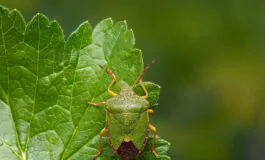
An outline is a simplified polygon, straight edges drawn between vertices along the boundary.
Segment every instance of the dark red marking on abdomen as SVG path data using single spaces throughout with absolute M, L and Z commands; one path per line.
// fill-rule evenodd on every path
M 117 154 L 121 159 L 122 160 L 135 160 L 138 155 L 139 155 L 139 149 L 137 149 L 135 145 L 134 145 L 132 141 L 128 141 L 130 142 L 122 142 L 120 146 L 116 152 Z

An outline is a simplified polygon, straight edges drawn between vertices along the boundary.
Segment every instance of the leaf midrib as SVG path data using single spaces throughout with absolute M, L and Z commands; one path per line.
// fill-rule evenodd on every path
M 73 105 L 73 96 L 74 84 L 76 81 L 75 82 L 76 78 L 76 71 L 78 70 L 76 70 L 79 60 L 80 50 L 84 48 L 83 46 L 82 48 L 83 44 L 84 36 L 82 36 L 81 42 L 78 49 L 77 56 L 78 58 L 75 64 L 74 71 L 74 77 L 71 90 L 71 100 L 70 104 L 71 104 L 69 109 L 71 112 L 71 109 Z M 75 126 L 75 128 L 73 132 L 72 133 L 74 134 L 72 134 L 70 139 L 68 141 L 64 150 L 61 155 L 61 158 L 59 159 L 63 160 L 66 152 L 67 152 L 68 149 L 71 143 L 73 138 L 75 135 L 81 120 L 84 115 L 85 114 L 83 114 L 79 121 L 77 126 Z M 66 49 L 66 44 L 68 43 L 65 43 L 65 47 Z M 71 115 L 72 123 L 73 121 L 72 117 Z M 85 112 L 87 110 L 86 108 Z M 64 52 L 65 54 L 65 49 Z
M 34 95 L 34 99 L 33 97 L 34 101 L 32 110 L 32 114 L 29 122 L 29 126 L 27 138 L 25 146 L 25 151 L 26 151 L 28 147 L 28 143 L 30 138 L 31 127 L 31 123 L 35 112 L 36 102 L 36 97 L 38 84 L 39 76 L 39 64 L 40 52 L 39 47 L 40 49 L 40 29 L 39 16 L 38 18 L 38 40 L 37 55 L 37 61 L 36 76 L 35 86 Z
M 19 136 L 17 130 L 16 124 L 13 117 L 14 112 L 11 106 L 10 105 L 9 92 L 10 94 L 10 81 L 9 76 L 10 78 L 9 66 L 7 52 L 5 44 L 6 44 L 5 40 L 5 36 L 3 30 L 3 20 L 1 17 L 1 31 L 3 44 L 5 59 L 6 61 L 7 75 L 8 73 L 7 78 L 7 91 L 6 96 L 8 105 L 11 113 L 12 121 L 12 126 L 15 132 L 13 133 L 15 133 L 17 148 L 18 148 L 18 152 L 20 153 L 22 152 L 21 145 L 19 140 Z M 16 153 L 15 155 L 20 159 L 23 160 L 23 157 Z M 12 149 L 10 150 L 13 152 L 15 152 Z M 13 22 L 12 27 L 14 24 Z
M 26 27 L 23 33 L 22 32 L 23 37 L 22 41 L 21 41 L 17 43 L 13 46 L 8 49 L 6 49 L 5 40 L 5 36 L 8 32 L 14 28 L 14 24 L 17 18 L 17 16 L 16 15 L 14 21 L 13 19 L 12 27 L 10 27 L 4 34 L 3 29 L 3 20 L 1 17 L 1 31 L 4 51 L 5 61 L 6 59 L 7 75 L 7 91 L 6 96 L 8 105 L 11 113 L 11 117 L 15 134 L 17 147 L 19 152 L 14 154 L 19 158 L 19 159 L 24 160 L 23 155 L 24 154 L 26 155 L 26 159 L 27 159 L 27 155 L 28 143 L 30 139 L 31 125 L 32 120 L 34 116 L 34 113 L 36 105 L 36 101 L 37 89 L 39 78 L 39 68 L 40 52 L 46 48 L 49 44 L 48 44 L 43 48 L 40 51 L 40 36 L 41 32 L 40 23 L 40 17 L 38 17 L 38 44 L 37 49 L 32 46 L 26 42 L 25 41 L 25 34 L 30 23 L 26 24 Z M 14 114 L 13 109 L 12 109 L 9 96 L 10 92 L 10 70 L 8 58 L 7 53 L 7 51 L 11 50 L 20 44 L 23 44 L 33 49 L 37 52 L 37 56 L 36 77 L 34 94 L 32 111 L 31 112 L 32 114 L 29 123 L 29 129 L 27 132 L 27 137 L 24 150 L 22 149 L 16 124 L 13 116 Z M 15 152 L 14 150 L 10 148 L 13 153 Z M 10 11 L 7 16 L 12 12 L 13 11 Z M 54 63 L 53 65 L 53 73 L 54 71 Z M 51 38 L 51 40 L 54 36 L 54 33 Z M 55 55 L 53 53 L 54 57 L 53 57 L 55 60 Z M 62 72 L 64 69 L 63 67 Z M 16 30 L 19 32 L 17 29 Z

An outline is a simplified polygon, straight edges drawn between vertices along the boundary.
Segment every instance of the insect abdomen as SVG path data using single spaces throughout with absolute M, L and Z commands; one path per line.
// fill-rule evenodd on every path
M 139 153 L 139 149 L 137 149 L 135 145 L 134 145 L 132 141 L 127 142 L 123 141 L 125 142 L 122 142 L 116 153 L 118 154 L 118 155 L 121 159 L 122 160 L 135 160 Z
M 116 151 L 120 147 L 123 142 L 127 142 L 132 141 L 135 147 L 139 149 L 141 149 L 146 137 L 148 133 L 147 126 L 148 128 L 148 124 L 147 113 L 145 112 L 141 113 L 137 113 L 139 114 L 134 113 L 130 114 L 117 114 L 107 113 L 108 123 L 107 121 L 106 127 L 108 131 L 109 132 L 107 132 L 109 140 L 113 145 L 113 147 Z

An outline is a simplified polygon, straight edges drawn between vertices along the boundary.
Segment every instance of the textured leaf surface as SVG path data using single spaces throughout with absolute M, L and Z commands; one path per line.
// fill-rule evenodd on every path
M 93 30 L 89 23 L 85 22 L 78 27 L 66 40 L 59 24 L 55 21 L 48 20 L 44 15 L 40 14 L 35 15 L 31 21 L 26 24 L 20 13 L 16 10 L 10 10 L 0 6 L 0 129 L 0 160 L 35 160 L 39 159 L 52 160 L 90 160 L 97 153 L 99 134 L 100 130 L 104 127 L 104 108 L 88 107 L 87 101 L 103 101 L 110 97 L 106 92 L 107 87 L 111 80 L 107 75 L 98 65 L 102 65 L 112 70 L 116 74 L 117 78 L 132 84 L 143 68 L 142 54 L 140 50 L 134 48 L 135 40 L 132 30 L 128 29 L 125 22 L 118 22 L 114 24 L 111 19 L 102 20 Z M 169 148 L 169 143 L 159 138 L 156 143 L 156 149 L 162 159 L 171 159 L 165 154 Z M 150 99 L 151 104 L 155 104 L 159 95 L 159 86 L 149 82 L 145 84 L 150 92 Z M 118 159 L 113 154 L 110 148 L 104 140 L 104 151 L 102 155 L 99 159 L 103 160 L 112 159 Z M 150 152 L 150 146 L 150 141 L 140 159 L 155 159 Z M 137 93 L 142 94 L 138 88 Z

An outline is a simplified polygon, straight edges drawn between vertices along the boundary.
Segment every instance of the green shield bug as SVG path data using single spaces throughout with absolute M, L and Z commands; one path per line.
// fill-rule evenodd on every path
M 156 128 L 150 123 L 149 119 L 149 114 L 152 114 L 153 112 L 147 99 L 148 97 L 148 93 L 144 85 L 142 78 L 145 72 L 148 68 L 148 65 L 143 71 L 140 76 L 136 79 L 134 85 L 132 86 L 123 81 L 119 81 L 120 87 L 121 89 L 119 93 L 115 93 L 111 88 L 117 81 L 116 77 L 113 72 L 107 69 L 106 70 L 108 75 L 113 79 L 108 88 L 108 92 L 112 97 L 104 102 L 88 102 L 89 105 L 98 107 L 103 106 L 105 107 L 106 119 L 105 127 L 101 131 L 99 134 L 100 136 L 98 153 L 94 156 L 94 160 L 101 155 L 103 151 L 102 140 L 102 136 L 105 135 L 110 146 L 113 150 L 114 154 L 118 156 L 122 160 L 135 160 L 141 153 L 145 146 L 147 142 L 149 137 L 148 135 L 150 130 L 153 134 L 153 143 L 151 149 L 151 151 L 157 160 L 159 160 L 158 155 L 155 150 L 156 134 Z M 137 83 L 139 83 L 145 94 L 144 96 L 138 96 L 133 90 Z M 104 67 L 101 68 L 105 69 Z

